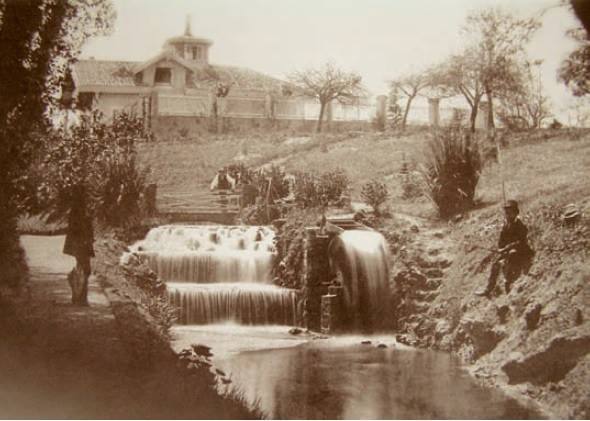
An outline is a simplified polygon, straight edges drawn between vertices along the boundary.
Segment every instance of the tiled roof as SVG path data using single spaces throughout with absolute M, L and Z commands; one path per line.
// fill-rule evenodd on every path
M 92 85 L 107 86 L 135 86 L 134 75 L 132 70 L 134 66 L 138 64 L 137 62 L 123 61 L 111 61 L 95 60 L 80 60 L 74 66 L 75 81 L 78 86 Z
M 280 80 L 250 69 L 233 66 L 207 65 L 209 66 L 201 66 L 194 68 L 194 73 L 193 80 L 196 87 L 204 87 L 214 86 L 219 81 L 231 84 L 233 88 L 261 90 L 280 90 L 284 82 Z
M 232 66 L 190 64 L 193 74 L 193 80 L 196 88 L 207 88 L 215 86 L 219 81 L 231 84 L 232 88 L 262 90 L 280 90 L 284 82 L 280 80 L 250 69 Z M 141 65 L 142 62 L 90 60 L 81 60 L 75 64 L 74 71 L 75 79 L 78 86 L 96 85 L 101 86 L 136 86 L 133 69 Z

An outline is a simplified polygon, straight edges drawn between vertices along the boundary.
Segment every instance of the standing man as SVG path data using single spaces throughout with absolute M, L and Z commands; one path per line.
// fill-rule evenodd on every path
M 482 295 L 489 298 L 496 285 L 498 274 L 502 271 L 504 275 L 506 292 L 508 293 L 512 284 L 522 273 L 526 273 L 531 264 L 534 253 L 528 242 L 528 229 L 518 216 L 519 212 L 518 203 L 514 200 L 509 200 L 504 204 L 505 218 L 505 222 L 502 229 L 498 243 L 498 254 L 493 264 L 486 288 L 475 292 L 478 295 Z
M 75 186 L 73 190 L 72 199 L 68 220 L 68 224 L 63 251 L 63 253 L 75 257 L 76 261 L 76 266 L 68 276 L 68 280 L 72 290 L 72 303 L 79 305 L 88 305 L 87 297 L 88 289 L 88 279 L 91 273 L 91 258 L 95 256 L 93 247 L 94 239 L 94 234 L 92 221 L 92 217 L 89 213 L 87 207 L 87 194 L 83 186 Z

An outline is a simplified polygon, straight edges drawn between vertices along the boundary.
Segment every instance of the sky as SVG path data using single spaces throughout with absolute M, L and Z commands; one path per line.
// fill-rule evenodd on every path
M 143 61 L 159 53 L 166 39 L 183 34 L 187 15 L 190 15 L 192 35 L 211 39 L 214 43 L 210 50 L 210 62 L 214 64 L 244 66 L 282 79 L 291 72 L 321 65 L 330 60 L 346 71 L 358 71 L 369 91 L 375 95 L 388 93 L 388 82 L 397 76 L 422 69 L 443 60 L 450 54 L 459 52 L 464 44 L 460 31 L 468 11 L 484 7 L 497 5 L 521 17 L 540 17 L 543 26 L 535 35 L 528 48 L 530 58 L 544 60 L 540 69 L 543 83 L 558 116 L 573 99 L 563 84 L 557 81 L 556 73 L 560 63 L 575 47 L 575 43 L 566 37 L 565 30 L 579 25 L 571 11 L 558 0 L 113 0 L 118 15 L 112 36 L 90 39 L 82 50 L 82 58 Z

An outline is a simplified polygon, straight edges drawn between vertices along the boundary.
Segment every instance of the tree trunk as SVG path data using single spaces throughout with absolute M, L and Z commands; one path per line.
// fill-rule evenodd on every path
M 325 102 L 321 102 L 320 105 L 320 112 L 316 129 L 317 134 L 318 133 L 320 133 L 322 129 L 322 125 L 325 111 L 326 104 Z
M 405 129 L 410 108 L 412 102 L 414 98 L 414 96 L 408 96 L 408 100 L 407 100 L 403 118 L 402 123 L 402 128 Z
M 479 99 L 475 99 L 471 108 L 470 119 L 470 130 L 473 134 L 475 132 L 475 128 L 477 116 L 479 109 Z
M 487 117 L 488 129 L 493 131 L 495 128 L 494 118 L 493 103 L 493 99 L 491 91 L 488 89 L 486 89 L 486 96 L 488 103 L 488 113 Z

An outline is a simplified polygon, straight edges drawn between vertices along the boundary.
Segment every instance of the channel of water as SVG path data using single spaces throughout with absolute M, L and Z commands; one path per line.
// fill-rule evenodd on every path
M 274 232 L 266 227 L 164 226 L 153 229 L 144 240 L 131 247 L 133 252 L 146 256 L 151 266 L 168 284 L 170 300 L 180 308 L 179 324 L 173 328 L 173 347 L 178 351 L 196 342 L 212 347 L 214 365 L 223 370 L 231 380 L 230 385 L 219 385 L 222 392 L 235 388 L 241 392 L 249 403 L 258 406 L 269 417 L 279 419 L 515 419 L 540 418 L 540 414 L 523 407 L 516 401 L 498 391 L 480 387 L 451 355 L 427 350 L 416 350 L 395 342 L 393 336 L 335 336 L 324 339 L 308 335 L 289 335 L 288 330 L 296 321 L 295 292 L 271 285 L 270 270 L 274 253 Z M 369 288 L 356 282 L 373 282 L 367 272 L 386 277 L 387 271 L 372 264 L 364 274 L 354 281 L 349 292 L 351 304 L 363 299 L 359 291 L 366 290 L 368 302 L 375 301 L 374 288 L 383 288 L 382 279 Z M 383 239 L 371 234 L 347 234 L 343 239 L 365 239 L 353 265 L 363 267 L 357 257 L 369 253 L 381 253 Z M 380 257 L 371 262 L 385 261 Z M 371 344 L 360 344 L 368 339 Z M 374 240 L 379 244 L 366 244 Z

